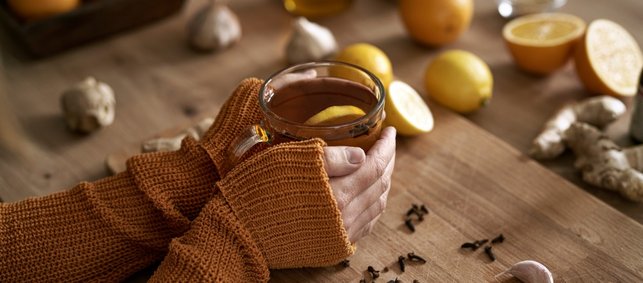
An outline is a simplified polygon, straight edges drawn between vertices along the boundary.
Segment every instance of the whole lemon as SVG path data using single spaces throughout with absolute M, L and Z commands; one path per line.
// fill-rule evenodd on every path
M 37 20 L 45 18 L 70 11 L 79 6 L 81 0 L 8 0 L 7 2 L 13 11 L 21 17 L 28 20 Z
M 492 98 L 493 80 L 492 74 L 486 63 L 475 55 L 469 52 L 461 50 L 451 50 L 441 54 L 430 63 L 427 68 L 425 74 L 425 85 L 427 93 L 430 97 L 442 105 L 457 112 L 464 113 L 472 112 L 485 105 Z
M 387 55 L 380 49 L 370 44 L 364 43 L 356 43 L 358 44 L 353 44 L 346 47 L 339 52 L 335 58 L 335 60 L 352 64 L 357 65 L 369 71 L 379 78 L 386 90 L 393 77 L 392 66 L 391 62 Z M 341 76 L 343 75 L 339 74 L 337 75 Z
M 424 44 L 432 46 L 439 46 L 453 42 L 469 27 L 473 13 L 473 0 L 399 0 L 399 11 L 404 24 L 411 37 Z

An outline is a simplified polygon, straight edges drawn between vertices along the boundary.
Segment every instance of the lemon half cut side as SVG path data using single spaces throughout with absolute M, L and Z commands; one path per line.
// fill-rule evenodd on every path
M 433 116 L 429 108 L 417 91 L 407 84 L 398 80 L 394 80 L 389 86 L 385 104 L 386 116 L 386 124 L 394 126 L 401 135 L 411 136 L 429 132 L 433 129 L 434 123 Z
M 503 37 L 510 52 L 514 60 L 519 67 L 524 70 L 533 73 L 543 75 L 549 74 L 561 68 L 572 56 L 574 44 L 582 37 L 585 30 L 586 24 L 582 19 L 573 15 L 561 13 L 543 13 L 524 16 L 515 19 L 506 24 L 503 29 Z
M 640 48 L 633 36 L 619 24 L 605 19 L 599 19 L 590 23 L 585 35 L 577 45 L 574 56 L 575 65 L 578 76 L 589 91 L 595 93 L 612 95 L 617 97 L 624 96 L 635 96 L 638 86 L 638 77 L 643 67 L 643 56 Z

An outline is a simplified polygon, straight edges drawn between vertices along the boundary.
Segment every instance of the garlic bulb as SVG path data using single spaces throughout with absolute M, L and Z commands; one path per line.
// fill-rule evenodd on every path
M 306 18 L 300 17 L 294 21 L 294 31 L 286 49 L 286 56 L 289 63 L 293 64 L 319 60 L 331 55 L 337 51 L 337 44 L 333 35 L 329 29 L 309 21 Z
M 188 27 L 189 31 L 189 42 L 192 47 L 198 50 L 205 51 L 209 51 L 220 50 L 228 47 L 240 40 L 241 36 L 241 26 L 238 18 L 227 6 L 217 2 L 210 1 L 210 3 L 197 12 L 190 22 Z
M 525 283 L 554 283 L 553 277 L 550 271 L 542 264 L 538 262 L 531 260 L 525 260 L 515 264 L 509 269 L 502 273 L 497 275 L 496 278 L 504 274 L 508 273 Z
M 112 124 L 115 116 L 115 99 L 113 91 L 110 86 L 91 77 L 89 77 L 84 80 L 63 93 L 61 99 L 61 106 L 68 126 L 71 130 L 87 133 L 92 132 L 102 127 Z

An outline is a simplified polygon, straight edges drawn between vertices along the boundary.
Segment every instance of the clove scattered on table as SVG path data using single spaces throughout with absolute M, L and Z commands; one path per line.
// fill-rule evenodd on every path
M 399 256 L 398 259 L 398 263 L 401 271 L 404 272 L 405 270 L 405 264 L 406 258 L 403 256 Z
M 484 247 L 484 251 L 491 260 L 492 262 L 496 260 L 496 257 L 492 249 L 492 245 L 498 244 L 504 242 L 505 238 L 503 234 L 501 233 L 490 241 L 487 239 L 477 240 L 473 242 L 466 242 L 462 244 L 460 248 L 463 249 L 470 249 L 474 251 L 488 243 L 490 244 Z
M 423 204 L 422 205 L 412 204 L 412 207 L 407 210 L 405 220 L 405 225 L 412 231 L 410 232 L 415 232 L 415 224 L 413 223 L 414 219 L 417 222 L 421 222 L 424 220 L 424 216 L 430 213 L 427 207 Z
M 379 278 L 380 272 L 381 271 L 375 270 L 372 266 L 368 266 L 367 270 L 373 280 Z
M 411 252 L 407 254 L 408 259 L 412 262 L 419 262 L 423 264 L 427 262 L 423 257 L 417 255 L 413 252 Z
M 346 268 L 350 267 L 350 260 L 346 259 L 344 260 L 343 260 L 339 263 L 342 267 Z
M 502 243 L 505 239 L 503 234 L 501 234 L 499 235 L 493 239 L 491 241 L 492 244 Z
M 492 262 L 496 260 L 495 254 L 493 253 L 492 248 L 491 246 L 486 246 L 484 249 L 484 251 Z

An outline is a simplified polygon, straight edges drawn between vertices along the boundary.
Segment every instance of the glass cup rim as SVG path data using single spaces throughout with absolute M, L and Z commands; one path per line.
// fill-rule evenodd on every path
M 258 99 L 259 101 L 260 107 L 265 116 L 283 123 L 295 126 L 302 129 L 318 130 L 342 128 L 342 127 L 358 125 L 364 121 L 368 121 L 380 112 L 383 107 L 387 93 L 380 79 L 369 71 L 362 67 L 354 64 L 344 62 L 328 60 L 317 61 L 299 64 L 284 68 L 274 73 L 267 78 L 261 86 Z M 332 66 L 338 65 L 353 68 L 366 74 L 375 84 L 375 88 L 380 89 L 380 95 L 376 104 L 368 113 L 359 119 L 345 123 L 333 125 L 307 125 L 286 119 L 276 114 L 269 109 L 267 102 L 264 98 L 264 93 L 267 89 L 267 87 L 276 77 L 296 71 L 309 69 L 317 67 Z

